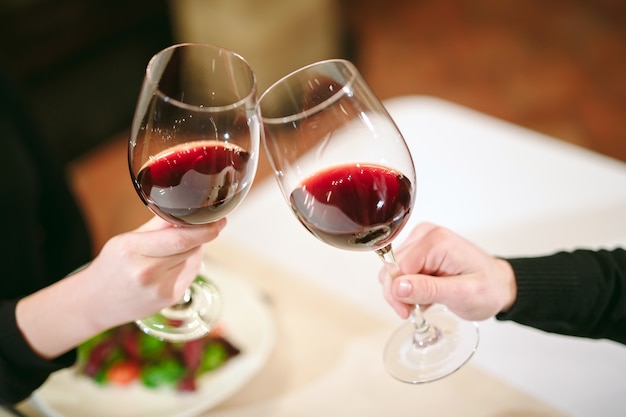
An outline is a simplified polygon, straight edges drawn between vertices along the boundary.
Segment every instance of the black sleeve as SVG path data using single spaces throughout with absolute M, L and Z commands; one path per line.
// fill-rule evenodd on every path
M 509 310 L 496 316 L 497 320 L 510 320 L 549 332 L 598 339 L 607 339 L 626 344 L 626 251 L 621 248 L 611 250 L 578 250 L 570 252 L 561 252 L 541 257 L 508 259 L 515 273 L 518 287 L 516 302 Z
M 15 316 L 15 301 L 57 281 L 91 259 L 90 239 L 81 213 L 68 188 L 63 172 L 51 158 L 42 139 L 12 83 L 5 78 L 0 69 L 0 143 L 2 147 L 0 154 L 0 217 L 3 223 L 0 239 L 0 264 L 2 268 L 2 277 L 0 281 L 0 403 L 13 403 L 25 398 L 44 381 L 51 372 L 73 363 L 75 354 L 71 352 L 63 357 L 48 361 L 38 356 L 30 347 L 17 327 Z
M 0 362 L 0 403 L 14 404 L 24 399 L 44 382 L 51 373 L 62 368 L 67 367 L 74 363 L 76 356 L 75 349 L 53 360 L 44 359 L 31 349 L 23 337 L 17 326 L 15 318 L 15 302 L 1 302 L 0 307 Z

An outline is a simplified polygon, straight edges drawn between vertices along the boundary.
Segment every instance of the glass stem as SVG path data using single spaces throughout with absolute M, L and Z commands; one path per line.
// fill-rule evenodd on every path
M 180 300 L 172 306 L 170 307 L 172 308 L 179 309 L 183 309 L 188 307 L 188 306 L 192 301 L 192 293 L 190 288 L 186 288 L 184 293 Z
M 440 337 L 441 333 L 439 329 L 430 325 L 424 316 L 421 308 L 417 303 L 412 310 L 410 315 L 410 319 L 415 329 L 413 337 L 414 345 L 418 347 L 426 347 L 431 345 L 437 341 Z M 402 271 L 396 261 L 391 244 L 390 244 L 376 251 L 383 262 L 391 278 L 394 279 L 400 275 L 402 275 Z

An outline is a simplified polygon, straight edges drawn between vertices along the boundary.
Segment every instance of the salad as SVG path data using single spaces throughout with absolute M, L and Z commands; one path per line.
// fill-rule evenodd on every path
M 186 342 L 167 342 L 145 334 L 133 323 L 129 323 L 98 335 L 80 345 L 78 349 L 78 362 L 79 372 L 89 377 L 99 384 L 109 384 L 124 385 L 138 382 L 149 388 L 168 386 L 180 391 L 195 391 L 198 377 L 221 367 L 229 360 L 239 354 L 240 350 L 225 338 L 221 326 L 218 326 L 204 338 Z

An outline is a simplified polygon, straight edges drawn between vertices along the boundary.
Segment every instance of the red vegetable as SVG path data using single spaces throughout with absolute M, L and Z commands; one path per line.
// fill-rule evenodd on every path
M 140 352 L 137 332 L 128 326 L 124 326 L 119 329 L 120 342 L 124 351 L 129 358 L 136 359 L 138 360 L 140 357 Z
M 197 378 L 223 365 L 231 358 L 239 354 L 239 349 L 231 344 L 223 335 L 223 329 L 219 326 L 207 336 L 197 340 L 181 343 L 169 343 L 143 333 L 133 324 L 127 324 L 94 337 L 79 347 L 79 363 L 83 373 L 98 383 L 124 385 L 136 381 L 148 387 L 171 386 L 180 391 L 195 391 Z
M 115 341 L 109 338 L 106 338 L 94 346 L 89 355 L 87 362 L 84 367 L 84 371 L 88 376 L 95 377 L 98 373 L 103 365 L 108 359 L 112 353 L 115 348 Z
M 106 374 L 106 380 L 109 382 L 120 385 L 126 385 L 138 379 L 140 372 L 140 367 L 138 363 L 130 360 L 119 362 L 113 364 L 107 369 Z
M 194 376 L 192 375 L 186 375 L 180 380 L 177 386 L 177 391 L 191 392 L 195 391 L 197 389 L 196 384 L 196 380 Z
M 183 346 L 182 353 L 183 361 L 188 370 L 193 373 L 198 369 L 201 363 L 205 343 L 203 339 L 196 339 L 198 340 L 187 341 Z

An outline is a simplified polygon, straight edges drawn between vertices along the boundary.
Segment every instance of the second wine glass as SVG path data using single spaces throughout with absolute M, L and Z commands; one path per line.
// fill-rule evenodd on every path
M 273 85 L 261 96 L 260 103 L 265 134 L 264 145 L 282 193 L 299 221 L 318 239 L 337 248 L 355 251 L 374 251 L 380 256 L 392 277 L 399 275 L 400 270 L 394 258 L 391 244 L 407 222 L 413 207 L 416 191 L 416 177 L 413 159 L 404 138 L 382 104 L 371 91 L 353 64 L 344 60 L 329 60 L 312 64 L 288 75 Z M 475 324 L 458 319 L 442 306 L 432 306 L 425 311 L 416 305 L 411 319 L 392 336 L 385 349 L 384 361 L 389 374 L 402 381 L 412 383 L 429 382 L 443 377 L 458 369 L 470 359 L 477 345 L 478 333 Z
M 255 74 L 245 60 L 234 52 L 214 46 L 201 44 L 177 44 L 163 50 L 150 59 L 139 97 L 131 130 L 128 152 L 129 167 L 133 184 L 142 201 L 157 215 L 181 227 L 191 227 L 215 221 L 227 215 L 237 207 L 247 193 L 253 181 L 257 167 L 260 132 L 260 118 Z M 218 319 L 221 308 L 221 297 L 218 289 L 207 279 L 199 276 L 187 291 L 181 301 L 153 316 L 137 321 L 138 325 L 147 333 L 166 340 L 181 341 L 198 338 L 209 332 Z

